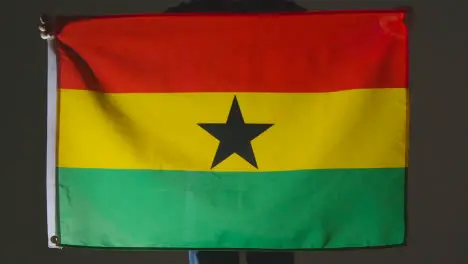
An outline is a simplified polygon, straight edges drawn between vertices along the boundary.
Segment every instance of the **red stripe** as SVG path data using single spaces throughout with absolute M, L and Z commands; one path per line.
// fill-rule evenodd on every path
M 403 12 L 374 12 L 316 13 L 277 15 L 194 15 L 160 15 L 97 18 L 71 22 L 64 27 L 58 37 L 63 46 L 59 45 L 60 63 L 60 87 L 71 89 L 93 89 L 91 76 L 98 81 L 103 91 L 117 93 L 136 92 L 324 92 L 363 88 L 401 88 L 407 86 L 407 41 L 406 28 L 403 22 Z

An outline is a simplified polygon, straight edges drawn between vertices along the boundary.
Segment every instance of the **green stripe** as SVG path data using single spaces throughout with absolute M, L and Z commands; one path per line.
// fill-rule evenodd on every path
M 405 230 L 404 202 L 405 168 L 387 169 L 312 170 L 256 173 L 252 172 L 200 172 L 59 168 L 59 189 L 59 218 L 61 242 L 66 245 L 101 247 L 192 248 L 239 248 L 294 249 L 354 247 L 394 245 L 403 243 Z

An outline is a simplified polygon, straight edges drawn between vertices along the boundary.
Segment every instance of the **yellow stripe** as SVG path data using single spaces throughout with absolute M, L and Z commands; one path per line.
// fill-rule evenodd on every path
M 274 123 L 272 127 L 251 142 L 259 166 L 258 170 L 235 154 L 213 169 L 217 171 L 271 171 L 340 168 L 381 168 L 406 166 L 405 156 L 406 144 L 406 89 L 364 89 L 327 93 L 236 93 L 246 123 Z M 230 93 L 99 94 L 84 90 L 61 90 L 60 99 L 59 146 L 59 167 L 179 170 L 190 170 L 205 171 L 209 170 L 219 142 L 196 124 L 200 123 L 225 123 L 234 95 Z

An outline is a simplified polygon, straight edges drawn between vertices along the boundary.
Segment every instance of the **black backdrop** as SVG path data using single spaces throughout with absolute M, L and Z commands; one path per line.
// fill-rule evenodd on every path
M 467 39 L 467 15 L 462 6 L 463 0 L 419 0 L 408 1 L 311 0 L 295 2 L 309 9 L 338 9 L 383 8 L 406 6 L 413 7 L 413 17 L 410 27 L 410 78 L 411 100 L 410 162 L 408 188 L 409 231 L 406 246 L 387 249 L 297 252 L 297 263 L 335 264 L 344 263 L 378 264 L 394 263 L 429 264 L 433 263 L 462 264 L 468 263 L 468 174 L 464 163 L 468 162 L 466 138 L 468 134 L 468 103 L 465 95 L 468 88 Z M 130 263 L 161 263 L 180 264 L 188 262 L 186 252 L 111 252 L 77 249 L 58 251 L 47 248 L 45 188 L 46 44 L 37 33 L 38 19 L 41 13 L 60 14 L 101 14 L 161 12 L 180 3 L 176 0 L 74 0 L 15 0 L 10 2 L 2 2 L 1 29 L 1 107 L 2 121 L 0 126 L 2 133 L 1 185 L 2 205 L 1 218 L 2 263 Z

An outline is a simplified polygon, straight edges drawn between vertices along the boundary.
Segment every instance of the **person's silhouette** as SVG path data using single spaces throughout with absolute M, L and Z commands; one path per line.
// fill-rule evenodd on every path
M 253 13 L 262 12 L 297 12 L 306 11 L 306 9 L 291 1 L 285 0 L 193 0 L 189 3 L 182 3 L 176 6 L 167 9 L 166 13 L 190 12 L 236 12 L 234 13 L 247 12 Z M 239 253 L 235 251 L 189 251 L 190 264 L 239 264 Z M 294 254 L 290 252 L 271 251 L 267 252 L 249 251 L 246 255 L 247 262 L 250 264 L 294 264 Z

